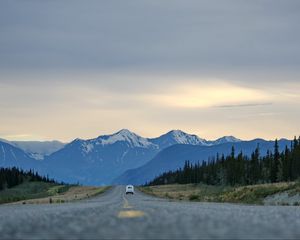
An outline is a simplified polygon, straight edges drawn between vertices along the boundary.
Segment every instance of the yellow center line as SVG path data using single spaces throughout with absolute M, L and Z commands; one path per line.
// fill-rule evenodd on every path
M 123 208 L 128 209 L 132 208 L 134 207 L 130 206 L 128 201 L 124 195 L 123 194 L 124 203 Z
M 134 218 L 141 217 L 145 216 L 145 213 L 142 211 L 135 210 L 137 211 L 131 210 L 127 210 L 129 211 L 120 211 L 118 215 L 118 218 Z
M 146 215 L 143 211 L 135 210 L 121 210 L 118 214 L 118 218 L 135 218 L 142 217 Z M 130 206 L 130 205 L 128 201 L 124 195 L 123 196 L 124 202 L 123 209 L 131 209 L 134 207 Z

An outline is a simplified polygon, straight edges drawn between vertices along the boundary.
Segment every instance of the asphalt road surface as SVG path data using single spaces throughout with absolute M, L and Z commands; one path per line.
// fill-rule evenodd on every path
M 155 198 L 138 192 L 134 195 L 124 195 L 125 187 L 121 186 L 113 188 L 102 195 L 91 199 L 72 203 L 35 205 L 0 205 L 0 239 L 121 239 L 199 239 L 203 238 L 224 239 L 247 239 L 251 238 L 268 239 L 300 239 L 300 207 L 251 206 L 230 204 L 178 202 Z

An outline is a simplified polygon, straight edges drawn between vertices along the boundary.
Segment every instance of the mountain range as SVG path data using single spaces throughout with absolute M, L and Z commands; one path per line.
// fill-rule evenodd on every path
M 116 133 L 86 140 L 78 139 L 66 144 L 57 141 L 47 142 L 18 142 L 0 141 L 0 166 L 17 166 L 24 169 L 35 169 L 40 173 L 54 178 L 60 181 L 90 185 L 123 184 L 131 183 L 134 184 L 143 184 L 164 171 L 173 170 L 177 168 L 182 167 L 185 161 L 189 160 L 193 162 L 206 160 L 210 157 L 214 157 L 217 153 L 222 154 L 228 154 L 234 145 L 236 149 L 250 155 L 259 143 L 262 155 L 268 150 L 272 150 L 275 142 L 258 139 L 251 141 L 243 141 L 232 136 L 228 136 L 212 141 L 206 140 L 179 130 L 174 130 L 156 138 L 144 138 L 126 129 L 124 129 Z M 289 140 L 282 139 L 280 142 L 280 148 L 291 145 Z

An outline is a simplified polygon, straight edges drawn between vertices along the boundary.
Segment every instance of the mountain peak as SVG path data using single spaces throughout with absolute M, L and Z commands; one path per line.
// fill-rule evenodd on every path
M 151 139 L 149 140 L 152 142 L 155 144 L 156 144 L 162 148 L 165 148 L 175 144 L 181 144 L 200 145 L 207 145 L 206 140 L 202 139 L 195 135 L 193 135 L 186 133 L 181 130 L 172 130 L 161 136 L 157 138 Z
M 178 129 L 175 129 L 171 130 L 167 133 L 186 133 L 182 131 L 183 130 Z
M 204 139 L 199 138 L 198 136 L 193 134 L 189 134 L 180 130 L 173 130 L 166 134 L 171 134 L 178 143 L 185 144 L 189 144 L 196 145 L 203 144 L 205 145 L 206 140 Z
M 240 142 L 241 140 L 237 138 L 236 138 L 233 136 L 225 136 L 223 137 L 222 137 L 214 141 L 214 144 L 220 144 L 230 142 L 234 143 L 235 142 Z
M 84 140 L 79 138 L 75 138 L 77 139 L 74 139 L 71 143 L 83 142 Z
M 100 136 L 98 139 L 102 145 L 106 145 L 113 144 L 120 141 L 124 141 L 129 143 L 132 147 L 148 147 L 153 144 L 151 143 L 146 139 L 134 133 L 127 129 L 121 129 L 121 130 L 111 135 Z
M 121 129 L 121 130 L 117 132 L 114 134 L 112 135 L 120 134 L 125 135 L 129 135 L 133 134 L 136 135 L 136 134 L 127 129 Z
M 167 134 L 166 132 L 167 135 L 170 134 L 174 136 L 185 135 L 190 135 L 186 133 L 181 130 L 173 130 L 169 131 Z

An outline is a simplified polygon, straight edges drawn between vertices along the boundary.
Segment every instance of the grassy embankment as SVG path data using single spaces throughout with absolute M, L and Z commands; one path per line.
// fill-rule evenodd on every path
M 54 183 L 36 182 L 28 182 L 28 181 L 12 188 L 7 189 L 0 191 L 0 203 L 9 203 L 13 202 L 25 204 L 54 203 L 62 203 L 87 198 L 103 193 L 109 187 L 86 187 L 70 185 L 59 185 Z
M 254 204 L 264 204 L 267 197 L 271 197 L 282 193 L 286 193 L 286 198 L 294 197 L 292 198 L 297 200 L 291 203 L 288 199 L 280 199 L 281 202 L 273 203 L 279 205 L 300 205 L 300 182 L 291 182 L 289 183 L 284 183 L 264 184 L 238 187 L 222 186 L 214 186 L 202 184 L 190 184 L 182 185 L 178 184 L 154 186 L 140 187 L 139 189 L 143 192 L 154 196 L 171 199 L 178 200 L 200 201 L 205 202 L 226 202 L 231 203 Z

